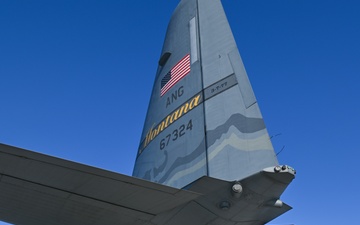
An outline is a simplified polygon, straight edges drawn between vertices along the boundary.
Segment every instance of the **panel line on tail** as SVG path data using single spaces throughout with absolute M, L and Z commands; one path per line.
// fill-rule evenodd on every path
M 199 5 L 199 1 L 197 0 L 196 1 L 196 12 L 198 20 L 197 21 L 197 31 L 199 35 L 198 36 L 199 49 L 200 61 L 200 66 L 201 86 L 202 86 L 201 89 L 204 94 L 204 79 L 203 70 L 202 51 L 201 46 L 202 48 L 201 38 L 200 19 Z M 204 140 L 205 148 L 206 168 L 206 174 L 208 177 L 210 173 L 208 154 L 208 143 L 206 131 L 207 130 L 206 125 L 206 117 L 205 104 L 203 104 L 203 117 L 204 127 L 203 125 L 204 131 Z

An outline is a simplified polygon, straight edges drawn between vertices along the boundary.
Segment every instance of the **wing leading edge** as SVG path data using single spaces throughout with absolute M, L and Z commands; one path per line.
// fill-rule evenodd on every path
M 271 167 L 237 182 L 230 182 L 208 177 L 203 177 L 187 186 L 186 190 L 178 189 L 72 162 L 6 145 L 0 143 L 0 220 L 19 225 L 59 225 L 98 224 L 105 225 L 109 224 L 134 225 L 180 225 L 184 224 L 195 225 L 221 225 L 225 224 L 250 225 L 264 224 L 291 209 L 287 204 L 280 202 L 279 197 L 294 177 L 295 173 L 293 169 L 287 166 L 279 167 Z M 241 191 L 234 194 L 233 188 L 234 184 L 241 185 Z
M 115 173 L 56 158 L 29 151 L 6 145 L 0 143 L 0 220 L 15 224 L 37 225 L 46 224 L 62 225 L 95 224 L 145 224 L 155 216 L 185 203 L 199 196 L 199 194 L 162 185 Z

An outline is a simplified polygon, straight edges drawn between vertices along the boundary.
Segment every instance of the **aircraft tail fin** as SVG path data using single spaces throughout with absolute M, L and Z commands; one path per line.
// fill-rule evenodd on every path
M 228 181 L 239 180 L 260 171 L 265 168 L 278 164 L 272 145 L 256 100 L 220 0 L 182 0 L 174 12 L 168 27 L 145 122 L 133 175 L 142 178 L 172 186 L 181 188 L 203 176 L 208 176 Z

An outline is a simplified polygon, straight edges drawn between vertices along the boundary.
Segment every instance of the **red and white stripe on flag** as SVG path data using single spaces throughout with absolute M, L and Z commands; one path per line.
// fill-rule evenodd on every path
M 169 90 L 179 81 L 184 77 L 190 72 L 190 54 L 188 54 L 180 60 L 169 72 L 171 77 L 170 78 L 168 82 L 161 88 L 160 95 L 162 96 Z

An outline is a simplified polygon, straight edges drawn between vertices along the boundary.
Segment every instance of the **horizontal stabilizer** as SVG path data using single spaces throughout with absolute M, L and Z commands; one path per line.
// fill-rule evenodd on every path
M 0 220 L 15 224 L 36 225 L 60 225 L 97 224 L 101 225 L 120 224 L 145 225 L 151 224 L 166 225 L 194 224 L 199 225 L 222 225 L 232 221 L 239 225 L 248 225 L 263 224 L 291 209 L 292 208 L 279 200 L 281 194 L 294 177 L 294 172 L 290 167 L 284 166 L 280 168 L 271 167 L 244 179 L 238 182 L 230 182 L 208 177 L 203 177 L 188 186 L 186 191 L 95 168 L 29 151 L 6 145 L 0 144 Z M 235 183 L 242 186 L 241 196 L 232 195 L 232 188 Z
M 198 197 L 199 194 L 177 189 L 116 173 L 48 156 L 6 145 L 0 143 L 0 220 L 15 224 L 38 225 L 61 225 L 98 224 L 104 225 L 123 224 L 132 224 L 137 225 L 146 224 L 156 215 L 174 208 Z
M 270 221 L 293 208 L 279 200 L 280 196 L 295 177 L 295 172 L 291 167 L 286 166 L 280 171 L 275 171 L 273 167 L 267 168 L 257 173 L 242 180 L 234 182 L 229 182 L 209 177 L 204 177 L 186 187 L 190 190 L 204 195 L 194 200 L 194 201 L 205 208 L 203 209 L 210 212 L 218 218 L 211 225 L 218 225 L 227 224 L 230 220 L 238 225 L 264 224 Z

